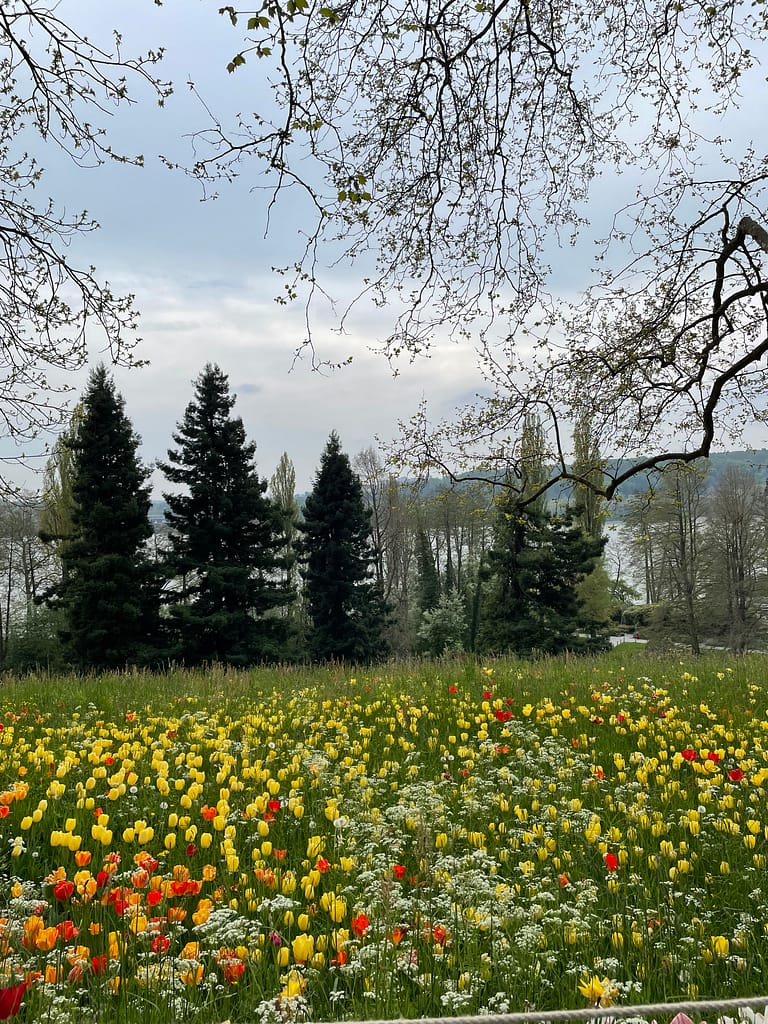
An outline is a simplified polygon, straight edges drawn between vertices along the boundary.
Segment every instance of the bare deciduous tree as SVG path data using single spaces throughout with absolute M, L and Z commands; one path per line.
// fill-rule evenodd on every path
M 42 162 L 51 147 L 65 151 L 78 165 L 93 165 L 110 159 L 141 164 L 143 158 L 114 151 L 103 126 L 115 107 L 131 102 L 129 83 L 144 85 L 161 103 L 170 90 L 153 75 L 159 51 L 135 58 L 123 57 L 119 33 L 107 46 L 99 46 L 59 17 L 58 6 L 34 0 L 9 0 L 0 6 L 0 434 L 21 441 L 63 421 L 63 396 L 70 390 L 62 372 L 78 368 L 87 361 L 86 334 L 90 329 L 115 361 L 131 364 L 134 360 L 136 315 L 131 296 L 118 297 L 96 277 L 94 267 L 77 265 L 68 249 L 75 237 L 98 226 L 84 214 L 71 214 L 62 202 L 45 198 Z
M 765 601 L 768 590 L 764 568 L 765 537 L 763 523 L 763 493 L 751 473 L 739 467 L 729 467 L 717 482 L 709 497 L 708 534 L 707 538 L 708 568 L 711 574 L 710 601 L 719 614 L 722 638 L 732 650 L 742 654 L 762 636 L 766 615 Z
M 723 422 L 739 428 L 747 417 L 762 416 L 763 357 L 768 351 L 768 283 L 765 278 L 768 165 L 764 155 L 734 141 L 748 133 L 734 122 L 748 107 L 740 83 L 761 58 L 768 28 L 765 6 L 738 1 L 671 4 L 658 0 L 511 2 L 378 0 L 374 3 L 266 0 L 253 9 L 220 8 L 241 34 L 228 69 L 241 77 L 256 63 L 270 84 L 269 99 L 231 128 L 215 120 L 197 137 L 199 158 L 192 171 L 206 183 L 243 173 L 246 156 L 258 158 L 277 210 L 283 192 L 303 194 L 315 218 L 306 230 L 306 246 L 286 272 L 285 301 L 303 294 L 311 305 L 340 265 L 360 263 L 360 297 L 392 307 L 392 329 L 382 348 L 390 358 L 419 355 L 450 335 L 474 339 L 484 380 L 481 395 L 452 421 L 432 423 L 424 407 L 404 429 L 403 458 L 453 474 L 468 466 L 501 476 L 516 459 L 510 443 L 532 411 L 542 419 L 555 469 L 549 481 L 570 477 L 569 428 L 588 408 L 602 450 L 644 459 L 621 466 L 597 485 L 608 497 L 628 476 L 669 463 L 707 455 Z M 590 259 L 591 219 L 596 219 L 598 283 L 584 293 L 579 271 Z M 554 260 L 583 295 L 571 303 L 558 298 Z M 573 254 L 556 246 L 579 243 Z

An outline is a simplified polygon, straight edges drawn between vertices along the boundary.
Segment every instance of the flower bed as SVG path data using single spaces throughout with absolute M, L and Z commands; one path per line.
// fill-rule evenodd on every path
M 644 1003 L 721 995 L 759 995 L 765 975 L 768 922 L 766 783 L 768 779 L 768 697 L 757 683 L 738 685 L 729 669 L 700 680 L 678 668 L 647 677 L 599 667 L 588 682 L 502 663 L 492 669 L 339 680 L 333 687 L 257 688 L 250 676 L 218 696 L 189 695 L 181 679 L 174 695 L 129 704 L 105 714 L 98 701 L 56 707 L 6 702 L 0 739 L 0 821 L 6 854 L 2 896 L 0 1018 L 41 1021 L 271 1021 L 414 1017 L 566 1008 L 599 1002 Z M 122 699 L 135 696 L 127 679 Z

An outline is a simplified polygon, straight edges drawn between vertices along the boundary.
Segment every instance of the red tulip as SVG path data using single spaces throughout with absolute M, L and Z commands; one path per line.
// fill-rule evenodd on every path
M 0 1020 L 4 1020 L 15 1016 L 19 1013 L 24 995 L 28 986 L 28 982 L 24 981 L 14 986 L 0 989 Z

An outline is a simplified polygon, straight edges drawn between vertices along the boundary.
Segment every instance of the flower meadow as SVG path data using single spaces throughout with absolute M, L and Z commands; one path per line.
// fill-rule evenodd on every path
M 57 1022 L 282 1022 L 482 1014 L 763 994 L 768 964 L 768 661 L 654 661 L 629 653 L 587 662 L 439 663 L 376 673 L 260 671 L 8 682 L 0 695 L 0 1019 Z

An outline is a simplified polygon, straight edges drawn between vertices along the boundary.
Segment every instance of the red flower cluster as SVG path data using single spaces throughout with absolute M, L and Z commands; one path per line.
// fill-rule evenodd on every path
M 201 882 L 197 880 L 189 879 L 185 880 L 173 880 L 170 884 L 170 889 L 173 896 L 195 896 L 199 894 L 201 890 Z
M 151 949 L 154 954 L 163 954 L 169 949 L 171 942 L 170 938 L 167 935 L 161 934 L 153 937 L 151 944 Z

